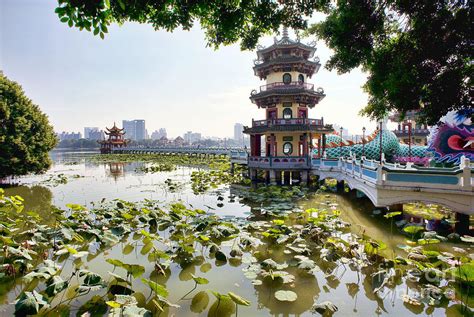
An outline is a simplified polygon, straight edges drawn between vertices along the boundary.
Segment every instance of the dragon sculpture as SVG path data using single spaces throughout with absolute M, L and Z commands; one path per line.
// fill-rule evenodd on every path
M 388 130 L 385 121 L 382 130 L 382 140 L 380 140 L 380 130 L 378 129 L 364 140 L 356 143 L 349 140 L 345 140 L 336 133 L 326 135 L 326 148 L 325 155 L 329 158 L 335 158 L 343 156 L 355 155 L 360 158 L 363 154 L 368 159 L 378 160 L 380 156 L 380 141 L 382 141 L 382 152 L 387 160 L 391 160 L 395 157 L 403 157 L 424 158 L 430 155 L 437 162 L 459 164 L 462 155 L 474 162 L 474 138 L 473 121 L 472 117 L 474 113 L 474 109 L 468 109 L 464 110 L 449 112 L 446 116 L 442 117 L 437 125 L 431 128 L 429 139 L 428 146 L 411 145 L 411 150 L 407 144 L 401 144 L 394 133 Z M 313 149 L 313 157 L 319 157 L 318 149 Z
M 431 153 L 437 162 L 442 162 L 458 164 L 462 156 L 474 161 L 474 109 L 463 109 L 465 110 L 452 111 L 440 119 L 439 124 L 431 129 L 428 141 L 428 147 L 427 151 Z

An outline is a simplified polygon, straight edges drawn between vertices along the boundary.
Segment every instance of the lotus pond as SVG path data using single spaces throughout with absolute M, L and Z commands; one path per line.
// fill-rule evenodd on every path
M 295 187 L 262 187 L 252 190 L 240 176 L 229 174 L 226 159 L 207 159 L 195 157 L 176 157 L 96 156 L 92 153 L 76 152 L 53 152 L 54 167 L 44 175 L 21 178 L 18 185 L 3 188 L 0 198 L 0 235 L 2 246 L 0 253 L 0 316 L 220 316 L 361 316 L 388 315 L 471 316 L 474 305 L 474 264 L 471 237 L 445 237 L 400 217 L 398 213 L 385 213 L 370 206 L 367 200 L 334 194 L 330 187 L 314 190 Z M 438 207 L 411 205 L 407 210 L 412 214 L 440 218 L 450 215 Z

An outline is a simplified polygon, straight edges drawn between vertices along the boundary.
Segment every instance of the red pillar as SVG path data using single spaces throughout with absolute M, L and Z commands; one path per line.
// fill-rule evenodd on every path
M 254 135 L 250 135 L 250 151 L 251 149 L 250 154 L 252 156 L 256 156 L 256 150 L 255 152 L 256 144 L 256 136 Z
M 321 157 L 322 155 L 321 150 L 322 152 L 321 143 L 321 135 L 318 139 L 317 143 L 318 151 L 318 157 Z
M 254 146 L 255 152 L 254 156 L 261 156 L 261 136 L 260 134 L 256 134 L 255 137 L 255 148 Z
M 271 142 L 270 149 L 270 156 L 273 156 L 277 155 L 275 153 L 275 142 L 276 136 L 272 134 L 270 138 Z
M 307 156 L 308 154 L 308 135 L 305 133 L 303 137 L 303 156 Z

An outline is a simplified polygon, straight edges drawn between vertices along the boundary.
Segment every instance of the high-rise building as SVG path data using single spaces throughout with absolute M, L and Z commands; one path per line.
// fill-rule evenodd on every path
M 89 134 L 89 139 L 94 140 L 101 140 L 105 138 L 105 135 L 103 130 L 98 130 L 96 131 L 91 131 Z
M 105 135 L 101 129 L 100 131 L 98 127 L 85 127 L 84 130 L 84 139 L 97 140 L 99 140 L 103 139 Z
M 64 131 L 61 133 L 57 133 L 57 137 L 58 137 L 60 141 L 65 140 L 76 140 L 81 139 L 81 133 L 79 132 L 76 133 L 72 132 L 64 132 Z
M 89 139 L 89 135 L 91 131 L 97 131 L 100 129 L 97 127 L 84 127 L 84 139 Z
M 123 128 L 125 132 L 125 136 L 127 139 L 139 141 L 139 140 L 143 140 L 147 138 L 147 135 L 145 125 L 145 120 L 139 119 L 135 119 L 137 120 L 123 120 L 122 123 L 122 128 Z
M 165 128 L 160 128 L 159 130 L 155 130 L 151 135 L 151 139 L 156 140 L 158 140 L 164 137 L 166 138 L 167 136 L 167 132 Z
M 201 134 L 202 133 L 193 133 L 192 131 L 188 131 L 188 132 L 184 134 L 184 140 L 185 142 L 191 144 L 200 141 L 202 137 Z
M 136 140 L 135 133 L 135 125 L 134 121 L 130 120 L 123 120 L 122 123 L 122 128 L 125 134 L 125 138 L 128 139 L 132 140 Z
M 165 137 L 166 139 L 167 135 L 167 132 L 165 128 L 160 128 L 158 132 L 159 132 L 160 136 L 160 138 Z
M 140 119 L 138 120 L 134 120 L 135 124 L 135 139 L 139 141 L 140 140 L 144 140 L 147 138 L 146 135 L 145 120 Z
M 244 135 L 243 132 L 243 124 L 239 123 L 235 123 L 234 126 L 234 140 L 236 140 L 238 142 L 242 142 L 243 140 Z

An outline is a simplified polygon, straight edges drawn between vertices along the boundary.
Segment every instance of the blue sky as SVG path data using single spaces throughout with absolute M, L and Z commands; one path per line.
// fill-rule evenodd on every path
M 203 33 L 197 25 L 190 31 L 154 31 L 151 26 L 128 23 L 122 26 L 112 25 L 104 41 L 90 33 L 71 28 L 60 22 L 54 12 L 56 1 L 48 0 L 0 0 L 0 67 L 6 76 L 20 83 L 29 97 L 48 115 L 56 131 L 83 131 L 83 126 L 110 126 L 115 120 L 119 125 L 123 119 L 145 119 L 149 133 L 164 126 L 171 136 L 181 135 L 186 131 L 191 130 L 208 135 L 226 137 L 232 136 L 234 123 L 251 124 L 251 118 L 262 119 L 265 113 L 251 103 L 248 98 L 251 90 L 264 83 L 253 75 L 252 69 L 255 52 L 241 51 L 238 45 L 223 47 L 217 50 L 207 48 Z M 309 113 L 312 118 L 324 117 L 326 122 L 342 125 L 352 133 L 360 133 L 363 124 L 371 131 L 375 124 L 357 114 L 367 101 L 367 96 L 361 88 L 367 76 L 358 70 L 342 76 L 323 68 L 309 81 L 325 89 L 326 98 Z M 331 51 L 319 40 L 316 53 L 324 64 L 328 59 Z M 262 45 L 271 45 L 272 36 L 260 40 Z M 315 39 L 308 38 L 303 40 L 309 42 Z

